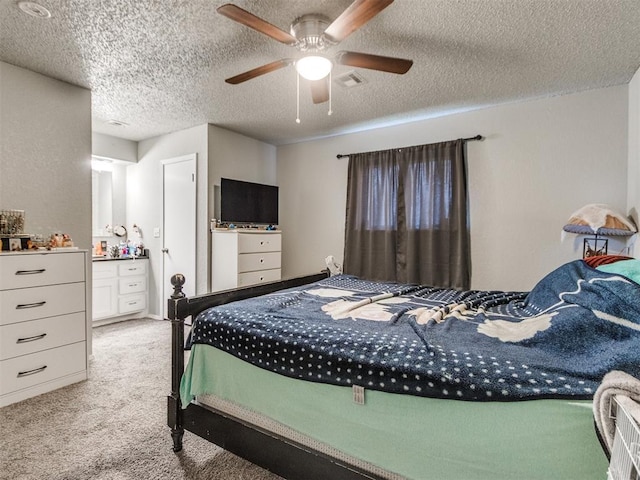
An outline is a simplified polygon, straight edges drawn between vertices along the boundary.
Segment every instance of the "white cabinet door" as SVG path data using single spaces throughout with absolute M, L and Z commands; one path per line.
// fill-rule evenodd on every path
M 117 315 L 118 313 L 118 278 L 110 278 L 108 279 L 94 279 L 93 284 L 93 320 L 97 320 Z

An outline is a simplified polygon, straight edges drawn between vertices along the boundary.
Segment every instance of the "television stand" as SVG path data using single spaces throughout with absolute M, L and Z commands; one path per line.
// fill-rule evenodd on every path
M 219 291 L 274 281 L 281 279 L 281 230 L 266 230 L 255 228 L 215 228 L 212 233 L 212 263 L 211 270 L 212 274 L 211 291 Z

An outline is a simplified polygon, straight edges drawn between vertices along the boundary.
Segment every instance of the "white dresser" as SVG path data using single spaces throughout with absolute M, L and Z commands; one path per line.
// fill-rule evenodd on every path
M 94 321 L 105 320 L 123 316 L 137 316 L 147 310 L 148 278 L 148 259 L 142 258 L 134 259 L 110 260 L 101 260 L 92 262 L 93 280 L 93 305 L 92 316 Z
M 0 407 L 80 381 L 87 379 L 87 336 L 86 289 L 87 253 L 82 250 L 12 253 L 0 254 Z
M 215 229 L 212 234 L 212 291 L 217 291 L 252 285 L 281 279 L 281 232 L 249 229 Z

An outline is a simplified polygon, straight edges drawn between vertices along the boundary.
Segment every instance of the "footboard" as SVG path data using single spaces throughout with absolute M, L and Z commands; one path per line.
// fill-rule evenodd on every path
M 168 403 L 167 418 L 173 440 L 173 449 L 176 453 L 182 449 L 182 440 L 184 432 L 184 412 L 182 408 L 179 390 L 181 380 L 184 370 L 184 333 L 185 319 L 190 317 L 194 318 L 199 313 L 209 308 L 237 301 L 307 284 L 327 278 L 328 272 L 324 271 L 320 273 L 267 283 L 231 290 L 201 295 L 187 298 L 182 290 L 186 280 L 182 274 L 176 274 L 170 279 L 175 291 L 168 301 L 168 315 L 172 325 L 172 360 L 171 393 L 168 397 Z

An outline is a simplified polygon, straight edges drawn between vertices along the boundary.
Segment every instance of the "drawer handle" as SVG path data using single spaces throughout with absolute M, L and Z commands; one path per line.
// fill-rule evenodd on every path
M 43 333 L 43 334 L 22 338 L 18 338 L 16 342 L 18 344 L 26 343 L 42 339 L 47 335 L 47 333 Z
M 133 306 L 133 305 L 137 305 L 138 303 L 138 301 L 132 301 L 128 302 L 128 305 Z
M 264 263 L 264 259 L 262 257 L 260 260 L 260 263 Z
M 47 270 L 45 269 L 36 269 L 32 270 L 19 270 L 15 272 L 15 275 L 28 275 L 44 273 Z
M 42 302 L 38 302 L 26 304 L 18 304 L 16 307 L 16 309 L 23 309 L 40 307 L 45 305 L 46 303 L 46 301 L 40 301 Z
M 44 365 L 44 366 L 31 370 L 20 372 L 18 372 L 17 377 L 18 378 L 24 377 L 35 374 L 43 372 L 47 367 L 47 365 Z

